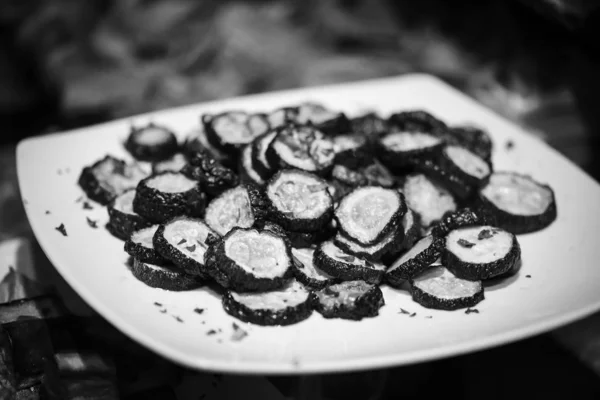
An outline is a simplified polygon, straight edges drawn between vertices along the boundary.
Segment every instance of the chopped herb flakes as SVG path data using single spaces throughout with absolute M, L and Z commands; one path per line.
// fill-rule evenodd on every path
M 185 322 L 182 320 L 184 319 L 182 319 L 178 316 L 174 316 L 175 320 L 181 323 Z
M 89 217 L 86 217 L 87 222 L 90 227 L 95 229 L 98 228 L 98 221 L 90 219 Z
M 187 242 L 186 239 L 182 239 L 176 244 L 181 245 Z
M 400 308 L 399 313 L 400 314 L 408 314 L 406 315 L 410 314 L 410 312 L 402 308 Z
M 414 312 L 408 316 L 411 317 L 411 318 L 416 316 L 417 315 L 416 312 Z
M 526 275 L 526 278 L 531 278 L 531 275 Z
M 493 233 L 489 230 L 487 229 L 485 229 L 481 231 L 480 232 L 478 235 L 478 240 L 482 240 L 491 238 L 492 236 L 493 238 Z
M 83 209 L 88 210 L 92 210 L 93 208 L 89 202 L 85 201 L 84 203 L 83 201 Z
M 467 248 L 471 248 L 475 246 L 475 244 L 468 241 L 464 239 L 460 238 L 457 242 L 460 246 Z
M 471 308 L 467 308 L 465 312 L 465 314 L 468 314 L 475 313 L 479 314 L 479 310 Z
M 204 311 L 204 309 L 200 308 L 196 308 L 195 307 L 194 312 L 198 314 L 202 314 Z
M 514 147 L 514 142 L 511 140 L 507 140 L 505 144 L 505 149 L 508 150 L 512 150 Z
M 54 228 L 64 236 L 68 236 L 65 226 L 61 223 L 58 227 Z
M 233 333 L 231 339 L 233 341 L 239 341 L 248 336 L 248 333 L 244 330 L 238 325 L 234 322 L 232 325 L 233 329 Z
M 162 304 L 157 302 L 154 302 L 154 305 L 158 307 L 162 307 Z
M 213 329 L 212 329 L 208 331 L 207 331 L 206 335 L 209 336 L 211 336 L 217 334 L 217 331 Z
M 47 215 L 51 214 L 52 213 L 48 210 L 46 210 L 45 213 Z

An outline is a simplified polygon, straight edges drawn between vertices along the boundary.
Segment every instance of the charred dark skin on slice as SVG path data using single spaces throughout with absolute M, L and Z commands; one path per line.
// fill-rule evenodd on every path
M 206 192 L 212 196 L 217 196 L 224 191 L 233 188 L 239 184 L 239 178 L 234 171 L 229 168 L 224 166 L 218 161 L 206 150 L 199 150 L 189 156 L 189 164 L 182 169 L 182 173 L 191 179 L 199 181 Z
M 540 183 L 528 175 L 511 172 L 512 175 L 532 181 L 537 185 L 549 191 L 550 195 L 550 203 L 543 213 L 535 215 L 519 215 L 508 212 L 499 208 L 479 191 L 476 201 L 478 211 L 488 224 L 496 226 L 506 230 L 514 234 L 524 234 L 539 231 L 551 225 L 557 219 L 557 206 L 554 191 L 549 185 Z
M 379 314 L 379 310 L 385 303 L 383 294 L 378 286 L 373 285 L 369 290 L 357 298 L 352 305 L 338 304 L 331 308 L 325 307 L 315 295 L 315 303 L 314 308 L 326 319 L 338 318 L 358 321 L 364 318 L 375 317 Z M 321 290 L 328 296 L 336 297 L 341 294 L 335 291 L 331 285 Z
M 133 205 L 134 211 L 141 215 L 150 221 L 156 223 L 163 223 L 175 217 L 185 215 L 195 217 L 199 217 L 203 215 L 205 206 L 205 196 L 198 186 L 184 192 L 166 193 L 151 187 L 147 186 L 146 181 L 163 175 L 174 174 L 170 172 L 165 173 L 154 175 L 141 181 L 137 187 Z
M 331 220 L 333 215 L 333 200 L 327 189 L 327 182 L 313 174 L 297 169 L 282 169 L 272 177 L 266 186 L 274 185 L 280 177 L 288 172 L 307 176 L 318 182 L 316 185 L 321 185 L 325 194 L 331 201 L 331 206 L 316 218 L 297 218 L 281 211 L 266 194 L 264 198 L 268 203 L 268 218 L 275 223 L 279 225 L 287 231 L 292 232 L 319 233 L 323 231 Z
M 391 287 L 400 288 L 405 280 L 408 280 L 417 275 L 425 270 L 440 257 L 444 244 L 444 240 L 441 238 L 433 237 L 433 241 L 429 247 L 393 270 L 389 270 L 385 275 L 385 280 Z
M 137 128 L 132 126 L 127 140 L 125 143 L 125 147 L 134 158 L 141 161 L 158 162 L 170 158 L 178 151 L 179 147 L 176 136 L 172 131 L 165 127 L 151 123 L 146 126 Z M 164 132 L 164 139 L 161 143 L 153 144 L 147 144 L 139 143 L 137 138 L 143 131 L 148 129 L 159 130 Z
M 452 172 L 445 169 L 441 166 L 437 157 L 425 157 L 417 161 L 415 165 L 416 170 L 439 182 L 456 196 L 463 200 L 468 200 L 474 196 L 478 188 L 470 185 L 460 176 Z
M 106 227 L 113 235 L 122 240 L 128 240 L 134 231 L 145 228 L 151 225 L 150 221 L 138 214 L 131 214 L 123 212 L 116 207 L 115 206 L 116 198 L 108 205 L 107 210 L 109 216 L 109 220 Z
M 265 326 L 288 326 L 302 321 L 308 318 L 312 313 L 312 295 L 310 295 L 307 301 L 293 307 L 288 307 L 281 310 L 254 310 L 236 301 L 232 296 L 231 292 L 227 292 L 222 299 L 223 307 L 227 313 L 242 321 Z
M 488 133 L 482 129 L 471 126 L 453 126 L 447 129 L 447 142 L 449 143 L 463 146 L 488 162 L 491 161 L 492 149 L 492 142 Z
M 444 310 L 449 311 L 471 307 L 473 307 L 485 299 L 483 289 L 474 296 L 466 298 L 454 299 L 441 299 L 427 293 L 411 284 L 411 294 L 414 301 L 427 308 Z
M 109 155 L 107 155 L 90 166 L 84 167 L 78 180 L 78 184 L 84 191 L 88 198 L 105 206 L 121 193 L 115 193 L 103 187 L 101 183 L 95 175 L 94 172 L 97 167 L 105 163 L 113 163 L 113 174 L 124 175 L 127 169 L 127 164 L 122 160 Z M 134 189 L 133 185 L 130 189 Z
M 446 212 L 443 216 L 441 220 L 435 223 L 431 231 L 432 235 L 439 237 L 444 237 L 452 230 L 464 227 L 470 226 L 491 224 L 490 218 L 485 218 L 485 215 L 478 210 L 474 210 L 468 206 L 454 211 Z
M 286 271 L 282 276 L 270 278 L 255 277 L 255 276 L 241 268 L 231 259 L 225 254 L 225 241 L 235 232 L 242 229 L 238 228 L 234 228 L 224 237 L 216 241 L 208 247 L 205 256 L 205 267 L 208 274 L 218 283 L 223 287 L 238 292 L 258 292 L 278 289 L 284 286 L 288 279 L 292 277 L 293 273 L 292 266 L 292 256 L 289 244 L 284 236 L 276 235 L 286 241 L 286 251 L 289 261 L 289 265 Z
M 143 245 L 132 240 L 131 236 L 125 241 L 124 248 L 125 252 L 134 258 L 142 262 L 147 262 L 147 263 L 160 265 L 166 262 L 165 258 L 160 255 L 160 254 L 154 247 L 150 248 Z
M 357 265 L 352 263 L 350 259 L 358 259 L 354 256 L 348 254 L 349 262 L 339 261 L 330 257 L 322 250 L 322 246 L 318 246 L 314 253 L 314 257 L 313 261 L 315 266 L 330 275 L 344 281 L 363 280 L 368 283 L 377 284 L 382 281 L 385 271 L 365 266 Z M 367 265 L 370 264 L 367 260 Z
M 134 258 L 132 268 L 132 273 L 136 278 L 150 287 L 159 288 L 172 291 L 184 291 L 194 289 L 202 286 L 203 282 L 199 277 L 186 274 L 167 264 L 159 265 L 163 268 L 167 270 L 166 271 L 155 269 L 147 266 L 146 263 Z
M 399 130 L 404 131 L 413 132 L 418 131 L 430 133 L 443 134 L 447 128 L 447 125 L 442 121 L 426 111 L 420 110 L 410 110 L 392 114 L 388 120 L 388 125 Z
M 489 279 L 506 273 L 512 270 L 521 259 L 521 252 L 520 245 L 516 237 L 513 237 L 513 242 L 509 252 L 503 257 L 494 261 L 486 263 L 472 263 L 463 261 L 452 252 L 446 246 L 442 252 L 442 262 L 446 267 L 450 271 L 456 276 L 463 279 L 474 281 Z
M 168 260 L 174 264 L 187 274 L 197 276 L 203 279 L 208 279 L 207 267 L 192 258 L 187 256 L 171 244 L 168 241 L 164 236 L 165 230 L 165 225 L 161 225 L 157 230 L 153 238 L 153 243 L 154 247 L 157 251 L 164 259 Z

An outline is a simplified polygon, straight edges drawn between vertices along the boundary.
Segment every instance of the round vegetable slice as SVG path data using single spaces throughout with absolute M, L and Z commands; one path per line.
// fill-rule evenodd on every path
M 515 234 L 534 232 L 546 228 L 557 218 L 557 209 L 553 190 L 547 185 L 539 183 L 529 176 L 511 172 L 496 172 L 491 176 L 487 185 L 479 191 L 480 209 L 494 224 Z
M 150 222 L 138 214 L 133 209 L 133 203 L 136 192 L 133 188 L 116 197 L 109 205 L 107 209 L 109 217 L 109 221 L 107 227 L 110 232 L 117 237 L 123 240 L 128 240 L 132 233 L 137 230 L 146 227 L 150 225 Z
M 315 249 L 311 249 L 307 248 L 301 249 L 292 248 L 292 252 L 294 264 L 294 275 L 298 281 L 313 289 L 322 289 L 326 286 L 334 283 L 337 279 L 315 266 L 314 261 L 314 255 Z
M 423 174 L 418 173 L 406 176 L 400 190 L 404 194 L 408 207 L 418 214 L 423 228 L 427 229 L 435 222 L 441 219 L 447 212 L 456 210 L 456 202 L 452 194 L 437 182 L 429 178 Z
M 412 247 L 393 263 L 391 267 L 387 270 L 385 276 L 386 280 L 391 286 L 399 288 L 405 280 L 409 279 L 425 270 L 439 258 L 443 245 L 443 240 L 439 238 L 430 235 L 421 239 Z
M 312 314 L 311 299 L 311 293 L 301 284 L 296 281 L 291 281 L 280 289 L 259 293 L 238 293 L 231 291 L 226 294 L 223 298 L 223 305 L 226 312 L 242 321 L 265 326 L 279 325 L 282 326 L 294 324 L 306 319 Z
M 374 317 L 379 314 L 379 310 L 385 303 L 382 293 L 378 286 L 359 281 L 348 281 L 328 286 L 316 293 L 315 308 L 324 318 L 339 318 L 353 320 L 360 320 L 367 317 Z
M 284 237 L 280 235 L 267 230 L 260 231 L 253 229 L 233 228 L 225 237 L 209 246 L 205 259 L 209 274 L 222 286 L 239 292 L 248 291 L 265 291 L 281 288 L 292 273 L 292 260 L 290 248 Z
M 256 187 L 251 184 L 246 185 L 240 185 L 232 189 L 227 190 L 210 202 L 206 210 L 205 220 L 210 227 L 220 235 L 223 236 L 229 232 L 233 227 L 249 228 L 264 217 L 267 204 L 261 191 Z
M 163 126 L 151 123 L 146 126 L 138 128 L 132 127 L 131 131 L 125 144 L 125 147 L 137 160 L 155 162 L 164 160 L 170 158 L 177 152 L 179 148 L 176 136 L 171 130 Z
M 266 154 L 269 164 L 274 167 L 287 168 L 295 168 L 321 175 L 327 174 L 333 166 L 335 155 L 333 144 L 330 138 L 326 137 L 324 133 L 311 126 L 287 125 L 278 129 L 277 135 L 269 147 Z
M 445 249 L 442 254 L 442 263 L 455 275 L 460 278 L 474 281 L 487 279 L 504 274 L 509 271 L 520 261 L 521 253 L 520 246 L 514 234 L 492 226 L 473 226 L 453 230 L 445 238 Z
M 280 170 L 269 182 L 266 189 L 266 196 L 271 204 L 271 218 L 285 229 L 297 232 L 314 232 L 323 229 L 331 219 L 333 211 L 333 200 L 327 189 L 328 185 L 324 180 L 315 175 L 299 170 Z
M 355 189 L 344 197 L 335 211 L 334 215 L 341 233 L 350 239 L 367 246 L 375 244 L 393 231 L 401 223 L 401 219 L 407 209 L 403 195 L 396 190 L 383 188 L 375 186 L 366 186 Z
M 137 230 L 132 233 L 130 237 L 125 243 L 124 250 L 134 258 L 142 262 L 153 264 L 164 264 L 166 261 L 154 247 L 153 242 L 153 238 L 160 225 L 153 225 L 148 227 Z
M 89 166 L 84 167 L 78 180 L 79 185 L 90 199 L 104 205 L 110 203 L 113 199 L 127 190 L 131 189 L 135 189 L 139 182 L 148 176 L 148 172 L 144 170 L 137 164 L 127 164 L 122 160 L 108 155 Z
M 207 250 L 209 239 L 218 235 L 202 220 L 188 217 L 178 217 L 160 226 L 157 230 L 153 238 L 153 245 L 160 255 L 182 269 L 186 273 L 203 277 L 207 277 L 207 268 L 205 264 L 205 254 Z
M 455 310 L 474 306 L 484 299 L 484 289 L 481 281 L 470 281 L 459 278 L 442 265 L 435 265 L 410 280 L 412 299 L 418 303 L 427 308 L 446 310 Z
M 262 114 L 249 114 L 243 111 L 232 111 L 214 115 L 202 115 L 202 121 L 209 143 L 227 153 L 233 153 L 244 146 L 251 143 L 255 138 L 269 130 L 270 126 L 266 115 Z
M 142 282 L 151 287 L 174 291 L 185 291 L 194 289 L 202 286 L 203 282 L 198 276 L 188 275 L 172 265 L 161 264 L 159 265 L 134 259 L 132 268 L 132 272 L 135 277 Z
M 385 270 L 385 265 L 375 262 L 371 262 L 361 258 L 348 254 L 341 249 L 332 241 L 327 241 L 320 244 L 315 251 L 314 256 L 314 262 L 315 266 L 334 277 L 347 281 L 352 280 L 363 280 L 369 283 L 378 283 L 382 280 Z
M 206 136 L 206 132 L 203 126 L 199 126 L 199 128 L 190 133 L 183 143 L 183 150 L 187 156 L 192 156 L 196 153 L 206 151 L 216 160 L 226 166 L 231 167 L 232 158 L 226 153 L 212 145 L 208 140 Z
M 200 190 L 198 182 L 187 177 L 181 173 L 166 172 L 160 174 L 154 175 L 141 181 L 137 188 L 135 197 L 133 201 L 133 207 L 134 211 L 151 221 L 157 223 L 161 223 L 169 220 L 175 217 L 184 215 L 193 216 L 202 216 L 204 211 L 205 203 L 205 196 Z

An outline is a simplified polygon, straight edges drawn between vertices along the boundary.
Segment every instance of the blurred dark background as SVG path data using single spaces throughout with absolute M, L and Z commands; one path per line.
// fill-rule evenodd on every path
M 14 142 L 24 136 L 86 125 L 136 113 L 200 101 L 264 91 L 389 76 L 416 71 L 433 73 L 499 112 L 546 138 L 551 144 L 597 177 L 594 161 L 599 125 L 594 108 L 599 87 L 598 10 L 594 0 L 419 0 L 284 0 L 280 1 L 160 0 L 5 0 L 0 3 L 0 125 L 2 142 Z

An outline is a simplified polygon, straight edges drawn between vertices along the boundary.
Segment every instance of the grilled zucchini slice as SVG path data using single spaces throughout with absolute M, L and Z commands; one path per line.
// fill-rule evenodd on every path
M 135 189 L 139 182 L 148 176 L 148 172 L 144 170 L 137 164 L 127 164 L 122 160 L 108 155 L 89 166 L 84 167 L 78 180 L 78 184 L 84 191 L 88 198 L 101 204 L 106 205 L 119 195 L 130 189 Z
M 444 143 L 443 137 L 434 133 L 418 131 L 401 131 L 393 130 L 388 133 L 380 137 L 378 142 L 379 156 L 384 165 L 397 173 L 401 173 L 406 171 L 418 164 L 423 159 L 431 156 L 435 154 L 443 147 Z
M 160 225 L 153 225 L 151 226 L 134 231 L 126 242 L 125 241 L 124 249 L 130 256 L 142 262 L 160 265 L 165 263 L 166 261 L 154 247 L 153 238 Z
M 204 282 L 197 276 L 187 274 L 175 267 L 164 263 L 159 265 L 134 259 L 132 268 L 132 272 L 135 277 L 142 282 L 151 287 L 174 291 L 185 291 L 194 289 L 200 287 Z
M 446 310 L 450 311 L 474 306 L 484 299 L 484 289 L 481 281 L 470 281 L 459 278 L 442 265 L 434 265 L 410 280 L 412 299 L 418 303 L 427 308 Z
M 448 129 L 445 123 L 431 114 L 423 110 L 407 110 L 409 111 L 398 112 L 391 115 L 388 120 L 388 124 L 394 129 L 403 131 L 414 132 L 431 132 L 440 135 L 444 133 Z
M 326 137 L 324 133 L 311 126 L 291 125 L 287 125 L 278 129 L 277 135 L 271 143 L 266 154 L 269 164 L 275 168 L 295 168 L 320 175 L 325 175 L 329 173 L 334 163 L 335 154 L 333 144 L 330 138 Z
M 324 180 L 315 175 L 299 170 L 286 169 L 278 172 L 269 182 L 266 189 L 266 197 L 271 205 L 270 218 L 285 229 L 297 232 L 316 232 L 321 230 L 330 222 L 333 211 L 333 200 L 327 189 L 328 185 Z
M 314 126 L 319 130 L 327 135 L 338 135 L 349 131 L 350 127 L 349 121 L 344 113 L 331 110 L 319 103 L 310 101 L 299 104 L 298 112 L 295 118 L 294 122 L 301 125 L 305 125 L 309 124 Z
M 109 217 L 109 221 L 106 228 L 115 236 L 123 240 L 128 240 L 132 233 L 135 231 L 148 226 L 151 224 L 148 220 L 136 213 L 133 208 L 133 202 L 136 195 L 136 189 L 131 189 L 121 194 L 112 201 L 107 208 Z
M 287 282 L 282 288 L 260 293 L 237 293 L 230 290 L 223 298 L 223 305 L 226 312 L 242 321 L 260 325 L 269 326 L 278 325 L 282 326 L 294 324 L 302 321 L 308 318 L 312 312 L 311 302 L 312 296 L 310 292 L 300 283 L 294 280 Z
M 396 229 L 407 209 L 406 203 L 403 195 L 396 190 L 383 188 L 375 186 L 364 186 L 353 190 L 342 199 L 334 214 L 340 232 L 348 238 L 360 244 L 367 246 L 375 244 Z
M 132 126 L 130 133 L 124 147 L 131 153 L 134 158 L 141 161 L 156 162 L 165 160 L 170 158 L 178 151 L 179 147 L 176 135 L 171 130 L 166 127 L 151 123 L 146 126 L 137 128 Z
M 535 181 L 532 177 L 512 172 L 497 172 L 492 175 L 487 185 L 480 190 L 479 195 L 480 211 L 494 224 L 515 234 L 520 234 L 538 231 L 549 226 L 557 218 L 557 210 L 554 193 L 550 186 Z
M 501 275 L 513 269 L 520 260 L 521 256 L 520 246 L 515 235 L 502 229 L 489 225 L 487 226 L 474 226 L 456 229 L 447 234 L 445 241 L 445 249 L 442 254 L 442 263 L 455 275 L 460 278 L 475 281 L 487 279 Z
M 153 245 L 160 255 L 174 264 L 188 274 L 203 277 L 207 277 L 207 268 L 205 264 L 205 256 L 208 246 L 207 242 L 210 237 L 217 237 L 218 235 L 203 220 L 186 217 L 177 217 L 160 226 L 157 230 L 153 238 Z
M 350 131 L 361 134 L 367 137 L 370 141 L 374 142 L 379 137 L 388 131 L 388 126 L 387 121 L 375 113 L 367 113 L 351 119 L 350 120 Z
M 145 218 L 155 223 L 163 223 L 175 217 L 185 215 L 195 217 L 202 216 L 204 212 L 205 202 L 205 198 L 204 194 L 200 189 L 197 181 L 191 179 L 180 173 L 167 172 L 155 175 L 141 181 L 137 187 L 135 196 L 133 202 L 133 210 Z
M 382 293 L 378 286 L 359 281 L 348 281 L 328 286 L 316 293 L 315 308 L 324 318 L 339 318 L 353 320 L 360 320 L 364 318 L 378 316 L 379 310 L 385 303 Z
M 200 150 L 189 156 L 189 162 L 187 166 L 183 168 L 181 172 L 186 176 L 191 179 L 199 181 L 207 193 L 212 196 L 217 196 L 223 192 L 238 185 L 239 179 L 235 172 L 218 161 L 206 150 Z
M 467 186 L 477 189 L 486 183 L 492 171 L 492 165 L 487 161 L 465 147 L 456 145 L 448 145 L 443 148 L 439 160 L 441 168 L 454 175 Z
M 300 249 L 292 248 L 292 252 L 294 269 L 294 275 L 298 281 L 310 288 L 318 290 L 336 282 L 337 279 L 315 266 L 314 259 L 315 248 L 306 248 Z
M 327 241 L 320 244 L 315 251 L 314 256 L 314 262 L 315 266 L 332 276 L 341 280 L 347 281 L 354 280 L 362 280 L 369 283 L 378 283 L 382 280 L 385 270 L 385 265 L 377 262 L 371 262 L 347 253 L 341 249 L 332 241 Z
M 462 208 L 455 211 L 449 211 L 438 221 L 432 226 L 431 233 L 435 236 L 444 237 L 451 231 L 459 228 L 477 225 L 483 225 L 487 223 L 482 212 L 477 212 L 468 207 Z
M 239 164 L 239 170 L 241 181 L 255 184 L 259 186 L 264 186 L 266 182 L 261 176 L 254 168 L 252 158 L 252 147 L 253 146 L 249 145 L 243 148 Z
M 233 154 L 243 147 L 249 144 L 257 137 L 266 132 L 270 129 L 270 125 L 266 115 L 262 114 L 250 114 L 243 111 L 232 111 L 214 115 L 203 115 L 201 119 L 205 130 L 208 141 L 215 147 L 226 153 Z
M 205 259 L 208 272 L 221 286 L 238 292 L 251 291 L 261 291 L 274 290 L 283 287 L 287 280 L 292 274 L 292 260 L 290 247 L 286 240 L 283 236 L 268 230 L 259 231 L 254 229 L 233 228 L 226 236 L 209 246 Z
M 440 257 L 443 246 L 443 239 L 429 235 L 421 239 L 412 247 L 398 258 L 386 272 L 385 277 L 387 283 L 394 287 L 400 288 L 403 282 L 424 271 Z

